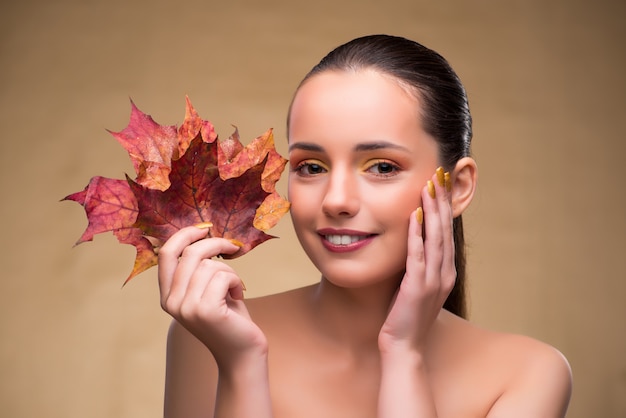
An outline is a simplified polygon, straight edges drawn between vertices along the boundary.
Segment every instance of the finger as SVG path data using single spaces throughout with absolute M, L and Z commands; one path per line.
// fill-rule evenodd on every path
M 178 260 L 184 249 L 193 243 L 207 236 L 208 232 L 207 228 L 187 227 L 181 229 L 171 236 L 163 246 L 159 249 L 158 258 L 158 272 L 159 285 L 162 296 L 167 296 L 170 292 L 171 283 L 174 277 L 175 272 L 178 266 Z
M 425 280 L 428 282 L 439 282 L 440 278 L 443 259 L 443 235 L 440 210 L 437 196 L 436 175 L 428 182 L 422 193 L 422 200 L 424 212 L 424 249 L 426 268 Z
M 215 306 L 209 306 L 205 300 L 203 300 L 203 296 L 209 287 L 215 288 L 215 282 L 219 282 L 226 275 L 237 276 L 231 267 L 221 262 L 208 259 L 202 259 L 193 271 L 186 287 L 180 301 L 180 314 L 182 318 L 191 319 L 198 315 L 202 315 L 202 313 L 215 308 Z M 223 293 L 221 294 L 215 294 L 216 298 L 211 302 L 221 305 L 227 294 Z M 172 292 L 172 297 L 176 297 L 174 288 Z
M 407 246 L 406 276 L 402 283 L 403 285 L 410 286 L 413 288 L 417 288 L 424 278 L 425 266 L 425 260 L 423 234 L 423 210 L 421 207 L 412 213 L 409 222 L 409 230 Z
M 443 252 L 442 261 L 442 282 L 446 288 L 453 284 L 456 276 L 455 272 L 454 261 L 455 254 L 453 228 L 453 216 L 451 207 L 450 188 L 451 183 L 449 173 L 444 172 L 443 168 L 439 167 L 436 172 L 437 182 L 436 190 L 441 224 Z
M 161 291 L 162 299 L 168 297 L 175 279 L 181 278 L 177 273 L 179 269 L 179 259 L 185 258 L 188 263 L 185 263 L 192 272 L 202 258 L 211 258 L 221 253 L 233 254 L 240 248 L 228 240 L 220 238 L 204 239 L 208 233 L 206 228 L 200 228 L 193 226 L 181 229 L 170 238 L 159 251 L 159 284 Z
M 221 303 L 227 303 L 227 298 L 230 297 L 233 299 L 239 300 L 243 299 L 243 282 L 234 271 L 230 271 L 222 270 L 215 274 L 214 274 L 212 279 L 204 289 L 201 297 L 202 303 L 208 306 L 216 306 Z M 203 264 L 199 270 L 203 270 L 210 267 L 207 265 Z
M 169 291 L 166 295 L 170 305 L 179 303 L 186 295 L 190 282 L 193 277 L 203 277 L 196 272 L 200 264 L 221 253 L 234 253 L 240 248 L 224 238 L 212 238 L 210 239 L 203 239 L 185 247 L 181 254 L 173 277 L 171 281 Z M 205 265 L 213 266 L 213 273 L 222 270 L 234 272 L 232 268 L 221 262 L 214 261 Z M 211 276 L 210 270 L 207 277 Z
M 444 240 L 452 237 L 452 213 L 450 201 L 450 192 L 448 189 L 450 186 L 450 177 L 449 173 L 444 171 L 443 167 L 439 167 L 436 171 L 435 177 L 436 177 L 435 187 L 439 213 L 441 218 L 443 234 L 444 234 Z

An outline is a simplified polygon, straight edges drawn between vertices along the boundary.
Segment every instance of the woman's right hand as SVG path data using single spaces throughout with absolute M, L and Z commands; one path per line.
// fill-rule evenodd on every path
M 161 295 L 161 305 L 164 310 L 209 348 L 220 368 L 230 369 L 246 362 L 244 360 L 259 356 L 263 357 L 267 355 L 267 340 L 260 328 L 252 321 L 243 301 L 243 283 L 233 269 L 225 263 L 211 259 L 219 254 L 233 254 L 240 250 L 238 246 L 223 238 L 206 238 L 208 230 L 193 226 L 181 229 L 168 240 L 159 251 L 158 276 Z

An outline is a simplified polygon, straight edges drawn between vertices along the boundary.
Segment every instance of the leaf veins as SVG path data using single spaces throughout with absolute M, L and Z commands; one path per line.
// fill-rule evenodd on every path
M 112 231 L 120 243 L 134 245 L 137 251 L 135 264 L 125 283 L 138 274 L 157 264 L 157 253 L 160 246 L 180 228 L 209 221 L 214 225 L 210 230 L 211 237 L 222 237 L 239 241 L 244 245 L 233 257 L 241 256 L 263 242 L 274 237 L 263 232 L 274 226 L 289 209 L 289 203 L 276 192 L 275 186 L 288 162 L 276 152 L 271 129 L 245 147 L 241 144 L 237 130 L 226 140 L 219 139 L 211 123 L 200 118 L 187 97 L 185 118 L 180 128 L 158 125 L 150 116 L 143 113 L 131 102 L 131 113 L 129 125 L 119 133 L 111 133 L 127 151 L 136 173 L 135 179 L 117 180 L 97 176 L 92 178 L 84 190 L 67 196 L 63 200 L 75 201 L 84 207 L 89 224 L 76 244 L 92 240 L 95 234 Z

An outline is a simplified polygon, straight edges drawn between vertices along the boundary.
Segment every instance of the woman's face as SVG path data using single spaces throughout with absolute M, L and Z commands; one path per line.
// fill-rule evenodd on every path
M 420 192 L 437 167 L 437 147 L 435 141 L 422 128 L 418 100 L 392 78 L 372 70 L 354 72 L 328 71 L 315 75 L 304 83 L 295 96 L 290 115 L 289 144 L 289 199 L 291 203 L 291 214 L 296 233 L 305 251 L 325 278 L 338 285 L 346 287 L 359 287 L 373 284 L 392 277 L 398 281 L 405 269 L 408 222 L 409 216 L 421 203 Z

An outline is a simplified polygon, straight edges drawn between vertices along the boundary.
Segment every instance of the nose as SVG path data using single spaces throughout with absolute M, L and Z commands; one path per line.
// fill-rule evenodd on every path
M 357 214 L 360 208 L 360 202 L 358 184 L 356 176 L 345 169 L 334 169 L 329 176 L 325 195 L 322 204 L 323 212 L 327 215 L 333 217 L 351 217 Z

